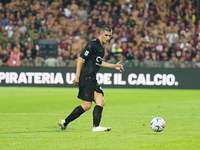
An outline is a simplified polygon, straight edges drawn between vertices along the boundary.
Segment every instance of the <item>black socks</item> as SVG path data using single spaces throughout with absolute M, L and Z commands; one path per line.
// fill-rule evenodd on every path
M 93 113 L 93 127 L 95 127 L 99 126 L 101 119 L 103 107 L 102 107 L 98 105 L 97 104 L 94 108 Z
M 81 105 L 77 107 L 71 112 L 71 113 L 65 120 L 64 126 L 66 126 L 72 121 L 79 117 L 79 116 L 85 112 Z M 103 107 L 102 107 L 98 105 L 97 104 L 94 108 L 93 113 L 93 127 L 95 127 L 99 126 L 101 119 Z
M 85 112 L 81 105 L 77 107 L 72 111 L 72 112 L 65 120 L 64 126 L 66 126 L 72 121 L 79 117 L 79 116 Z

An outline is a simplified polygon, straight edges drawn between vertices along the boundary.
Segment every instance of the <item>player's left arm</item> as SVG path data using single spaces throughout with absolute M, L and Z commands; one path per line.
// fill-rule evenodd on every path
M 118 63 L 114 64 L 107 63 L 102 61 L 101 67 L 108 68 L 113 68 L 120 71 L 121 72 L 125 71 L 124 70 L 123 66 L 122 65 L 120 60 Z

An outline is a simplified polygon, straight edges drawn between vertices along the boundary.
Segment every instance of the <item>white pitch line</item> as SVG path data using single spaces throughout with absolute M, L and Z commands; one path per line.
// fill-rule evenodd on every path
M 114 117 L 112 116 L 117 117 L 122 117 L 137 118 L 141 118 L 139 117 L 144 118 L 152 118 L 156 117 L 169 118 L 200 118 L 200 116 L 195 117 L 183 116 L 139 116 L 129 115 L 131 116 L 125 115 L 105 115 L 103 116 L 109 116 L 107 117 L 111 116 Z M 43 113 L 0 113 L 0 115 L 20 115 L 18 116 L 22 115 L 20 116 L 27 115 L 53 115 L 57 116 L 61 115 L 65 116 L 68 114 L 59 114 Z M 84 116 L 91 116 L 93 115 L 89 115 L 85 114 Z

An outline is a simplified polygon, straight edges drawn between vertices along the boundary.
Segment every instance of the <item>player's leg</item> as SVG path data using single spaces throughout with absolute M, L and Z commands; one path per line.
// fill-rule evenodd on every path
M 110 131 L 111 129 L 110 127 L 104 128 L 106 127 L 100 127 L 100 123 L 102 115 L 103 108 L 105 104 L 104 98 L 102 93 L 99 93 L 95 91 L 94 94 L 94 100 L 96 104 L 95 108 L 94 106 L 93 115 L 93 131 Z
M 86 111 L 90 109 L 92 105 L 92 102 L 82 100 L 82 104 L 81 105 L 76 107 L 72 112 L 65 120 L 65 124 L 64 124 L 66 127 L 69 123 L 77 118 Z
M 71 122 L 76 119 L 86 111 L 90 109 L 92 105 L 92 102 L 82 100 L 82 104 L 76 107 L 71 113 L 65 120 L 60 120 L 59 123 L 61 127 L 61 130 L 65 130 L 67 125 Z
M 59 124 L 61 127 L 61 131 L 62 130 L 66 129 L 66 126 L 71 122 L 77 118 L 86 111 L 90 109 L 91 108 L 94 94 L 94 89 L 93 91 L 91 90 L 92 88 L 90 87 L 94 86 L 93 83 L 94 82 L 90 82 L 84 78 L 80 78 L 79 81 L 79 89 L 78 98 L 82 100 L 82 104 L 79 106 L 77 106 L 65 120 L 61 120 Z M 62 129 L 63 126 L 64 129 Z
M 94 94 L 94 100 L 96 104 L 93 111 L 93 126 L 95 127 L 99 126 L 101 120 L 103 108 L 105 104 L 104 98 L 102 94 L 103 93 L 99 93 L 95 91 Z

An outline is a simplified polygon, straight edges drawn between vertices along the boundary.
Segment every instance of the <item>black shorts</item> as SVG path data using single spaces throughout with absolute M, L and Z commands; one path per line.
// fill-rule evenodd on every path
M 80 78 L 79 81 L 79 85 L 78 83 L 79 88 L 79 92 L 77 97 L 82 100 L 88 101 L 92 102 L 94 99 L 94 91 L 99 92 L 97 93 L 102 93 L 103 96 L 104 94 L 101 88 L 98 84 L 96 80 L 93 80 L 87 77 L 83 77 L 85 78 Z

